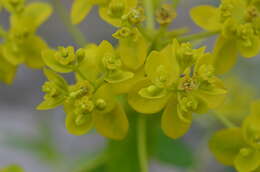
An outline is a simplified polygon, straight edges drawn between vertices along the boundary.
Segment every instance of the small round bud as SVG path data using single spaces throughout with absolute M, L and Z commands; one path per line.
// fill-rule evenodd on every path
M 253 152 L 249 149 L 247 148 L 243 148 L 240 150 L 240 154 L 245 157 L 251 154 Z
M 154 85 L 150 85 L 147 89 L 147 91 L 151 94 L 155 94 L 153 93 L 157 92 L 158 88 Z
M 105 100 L 100 98 L 101 99 L 96 100 L 96 106 L 98 110 L 104 110 L 106 108 L 107 104 Z

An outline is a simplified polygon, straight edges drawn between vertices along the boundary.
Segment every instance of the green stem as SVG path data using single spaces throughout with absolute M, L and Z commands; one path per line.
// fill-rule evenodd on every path
M 6 38 L 7 34 L 6 36 L 6 31 L 1 27 L 3 26 L 0 26 L 0 38 Z
M 138 139 L 137 143 L 138 149 L 138 154 L 140 165 L 140 172 L 148 172 L 147 154 L 147 150 L 146 145 L 147 145 L 146 140 L 146 119 L 140 115 L 138 118 L 137 129 L 137 135 Z
M 228 119 L 223 115 L 217 114 L 214 115 L 225 125 L 225 126 L 229 128 L 233 128 L 238 127 L 234 124 Z
M 63 5 L 61 2 L 61 0 L 50 0 L 53 4 L 56 9 L 57 13 L 72 36 L 75 41 L 79 46 L 83 47 L 85 46 L 87 42 L 84 35 L 76 26 L 72 24 L 70 20 L 70 16 L 68 15 L 67 10 Z
M 178 38 L 178 39 L 180 42 L 184 42 L 198 40 L 204 39 L 210 37 L 219 33 L 219 31 L 214 31 L 210 32 L 204 32 L 190 35 Z
M 189 32 L 189 28 L 185 27 L 177 29 L 176 29 L 172 31 L 167 33 L 167 37 L 170 38 L 168 37 L 173 38 L 180 36 Z
M 146 17 L 146 24 L 148 29 L 154 29 L 154 24 L 155 26 L 154 21 L 154 9 L 153 4 L 151 0 L 144 0 L 144 4 Z
M 105 153 L 102 153 L 92 160 L 88 161 L 88 162 L 85 166 L 81 167 L 78 171 L 77 169 L 76 172 L 90 172 L 105 164 L 107 159 L 107 157 Z
M 154 39 L 152 37 L 147 31 L 144 27 L 139 24 L 138 26 L 137 24 L 137 28 L 142 35 L 149 41 L 152 41 Z

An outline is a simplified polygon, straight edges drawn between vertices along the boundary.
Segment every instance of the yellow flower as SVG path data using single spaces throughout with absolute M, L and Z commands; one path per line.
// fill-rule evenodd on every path
M 259 53 L 260 49 L 260 37 L 259 30 L 260 12 L 256 1 L 234 0 L 222 0 L 218 8 L 212 6 L 204 5 L 199 6 L 192 8 L 190 13 L 192 18 L 195 23 L 204 29 L 208 31 L 219 31 L 220 35 L 217 40 L 215 45 L 214 52 L 214 63 L 217 73 L 222 73 L 226 72 L 231 69 L 234 65 L 236 61 L 238 54 L 248 58 L 255 56 Z
M 186 43 L 180 44 L 176 40 L 161 51 L 153 51 L 147 59 L 145 66 L 145 72 L 148 77 L 138 82 L 129 93 L 128 100 L 129 104 L 138 112 L 148 114 L 160 112 L 163 108 L 164 109 L 162 117 L 162 128 L 168 137 L 176 138 L 180 137 L 188 131 L 192 121 L 192 113 L 205 113 L 209 109 L 215 108 L 217 106 L 222 102 L 225 96 L 226 92 L 220 80 L 214 76 L 214 72 L 211 65 L 212 57 L 209 53 L 204 53 L 204 48 L 192 49 Z

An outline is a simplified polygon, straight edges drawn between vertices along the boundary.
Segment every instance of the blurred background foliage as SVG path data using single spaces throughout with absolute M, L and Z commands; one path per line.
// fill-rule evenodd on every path
M 133 125 L 128 138 L 121 143 L 119 147 L 116 141 L 108 141 L 109 148 L 107 150 L 109 153 L 109 157 L 99 153 L 104 149 L 106 142 L 102 137 L 95 134 L 95 132 L 89 135 L 79 137 L 67 134 L 63 124 L 64 114 L 60 109 L 44 112 L 40 112 L 35 110 L 36 105 L 41 101 L 42 94 L 40 90 L 44 80 L 43 75 L 41 71 L 33 71 L 21 66 L 13 86 L 8 86 L 0 83 L 0 167 L 10 164 L 20 164 L 28 172 L 81 172 L 85 171 L 98 172 L 132 172 L 136 171 L 138 164 L 136 152 L 136 144 L 135 131 Z M 182 139 L 174 140 L 167 138 L 162 132 L 155 122 L 156 118 L 149 120 L 149 130 L 154 130 L 148 140 L 149 152 L 152 155 L 150 168 L 152 172 L 205 172 L 234 171 L 230 168 L 224 167 L 217 162 L 208 150 L 207 142 L 212 133 L 217 129 L 222 128 L 221 115 L 225 115 L 234 122 L 239 123 L 244 116 L 248 115 L 250 101 L 259 97 L 260 77 L 259 79 L 260 67 L 260 59 L 256 57 L 251 59 L 240 58 L 235 68 L 228 74 L 223 77 L 230 94 L 222 106 L 206 115 L 197 116 L 194 123 L 191 131 Z M 62 22 L 57 14 L 54 14 L 48 22 L 44 24 L 39 31 L 39 34 L 48 42 L 50 46 L 56 46 L 77 45 Z M 110 36 L 116 29 L 100 20 L 95 9 L 79 27 L 86 37 L 91 42 L 97 43 L 105 39 L 115 43 L 115 40 Z M 191 32 L 195 33 L 201 30 L 193 24 L 188 14 L 189 9 L 195 5 L 204 4 L 209 4 L 218 5 L 219 0 L 181 0 L 177 8 L 178 16 L 172 25 L 172 28 L 179 28 L 185 26 L 189 27 Z M 195 43 L 197 45 L 206 44 L 211 50 L 215 37 Z M 8 16 L 5 12 L 1 12 L 0 19 L 0 23 L 7 27 L 8 25 Z M 61 0 L 66 7 L 70 8 L 71 0 Z M 133 111 L 129 111 L 130 115 L 135 115 Z M 219 121 L 214 115 L 220 116 Z M 71 81 L 71 76 L 65 76 Z M 105 159 L 108 163 L 104 165 Z M 130 122 L 134 123 L 134 121 L 130 119 Z M 125 158 L 121 158 L 123 153 Z

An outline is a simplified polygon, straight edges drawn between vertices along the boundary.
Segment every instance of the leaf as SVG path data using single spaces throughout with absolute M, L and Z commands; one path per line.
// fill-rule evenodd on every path
M 149 46 L 149 45 L 147 42 L 139 32 L 140 31 L 136 31 L 135 36 L 129 38 L 121 39 L 119 40 L 119 44 L 118 51 L 123 64 L 128 68 L 132 70 L 137 70 L 143 65 L 144 65 L 146 57 L 147 57 L 147 53 Z
M 260 124 L 259 126 L 260 119 L 259 110 L 258 112 L 254 112 L 258 109 L 253 108 L 251 114 L 246 117 L 243 122 L 242 128 L 243 134 L 244 137 L 246 142 L 251 146 L 256 148 L 256 149 L 260 148 L 259 141 L 258 136 L 259 138 L 260 130 Z M 253 107 L 256 107 L 254 106 L 258 104 L 253 104 Z
M 13 41 L 7 41 L 3 43 L 2 50 L 3 56 L 7 62 L 15 66 L 19 65 L 23 63 L 25 59 L 24 59 L 25 57 L 20 54 L 21 50 L 18 44 L 17 46 Z
M 0 81 L 1 81 L 7 84 L 11 84 L 13 81 L 16 73 L 16 69 L 17 67 L 11 64 L 3 58 L 2 49 L 0 46 Z
M 256 56 L 260 51 L 260 40 L 258 36 L 253 36 L 250 41 L 252 41 L 251 46 L 247 46 L 243 45 L 246 43 L 242 40 L 238 40 L 237 43 L 238 49 L 240 53 L 243 57 L 250 58 Z
M 103 79 L 109 83 L 113 83 L 112 84 L 123 82 L 128 80 L 134 77 L 134 74 L 131 72 L 129 72 L 121 70 L 118 69 L 118 70 L 111 71 L 107 73 L 107 76 Z
M 221 25 L 219 16 L 218 11 L 218 9 L 212 6 L 206 5 L 203 5 L 195 7 L 190 10 L 190 15 L 193 21 L 199 26 L 204 29 L 208 31 L 215 31 L 220 30 L 222 25 Z M 206 14 L 208 15 L 205 15 Z
M 71 134 L 79 136 L 86 134 L 92 129 L 94 124 L 93 115 L 91 114 L 81 115 L 77 115 L 72 112 L 71 113 L 67 113 L 66 120 L 65 124 L 68 131 Z
M 44 71 L 43 69 L 45 75 L 49 81 L 53 81 L 58 87 L 66 91 L 67 91 L 68 87 L 68 85 L 65 79 L 64 78 L 53 71 L 49 69 L 45 68 L 44 67 Z
M 30 4 L 29 4 L 25 9 L 21 15 L 15 15 L 11 17 L 11 24 L 12 28 L 19 27 L 21 27 L 21 29 L 25 29 L 22 27 L 28 27 L 34 31 L 42 24 L 48 19 L 52 12 L 52 8 L 49 4 L 40 2 L 35 2 Z
M 143 88 L 147 87 L 147 86 L 151 85 L 151 82 L 148 80 L 142 80 L 138 82 L 133 86 L 128 95 L 128 102 L 133 109 L 140 113 L 149 114 L 157 113 L 163 109 L 167 103 L 170 96 L 170 94 L 161 98 L 157 99 L 151 99 L 143 98 L 139 93 L 139 91 Z
M 193 165 L 194 159 L 192 151 L 190 147 L 181 140 L 173 140 L 167 137 L 161 132 L 158 131 L 157 138 L 157 143 L 155 146 L 155 152 L 154 156 L 163 163 L 169 164 L 169 165 L 187 168 L 191 167 Z
M 257 100 L 251 103 L 251 113 L 255 115 L 258 115 L 259 117 L 260 109 L 260 100 Z
M 111 84 L 111 88 L 112 88 L 114 93 L 117 94 L 124 94 L 129 92 L 133 86 L 134 85 L 139 81 L 144 79 L 145 75 L 143 69 L 142 69 L 138 71 L 137 71 L 133 77 L 133 78 L 127 80 L 122 82 L 118 83 Z
M 151 81 L 156 85 L 156 84 L 158 81 L 158 77 L 161 77 L 162 74 L 158 71 L 160 66 L 162 67 L 163 71 L 163 77 L 166 77 L 166 81 L 164 83 L 165 86 L 169 86 L 170 85 L 179 78 L 179 68 L 177 64 L 177 60 L 176 59 L 174 55 L 173 57 L 173 48 L 172 46 L 168 46 L 165 48 L 160 52 L 154 51 L 148 56 L 145 67 L 145 71 Z
M 74 0 L 71 11 L 71 20 L 73 24 L 78 24 L 83 21 L 86 16 L 88 15 L 94 4 L 93 3 L 91 0 Z
M 105 84 L 101 85 L 95 93 L 94 98 L 95 102 L 98 103 L 96 102 L 100 100 L 104 101 L 105 105 L 105 108 L 103 109 L 96 110 L 99 111 L 99 113 L 105 113 L 109 112 L 113 110 L 117 103 L 116 104 L 116 99 L 114 98 L 115 96 L 110 84 Z
M 52 98 L 45 100 L 38 105 L 36 109 L 39 110 L 47 110 L 52 109 L 63 104 L 65 99 L 66 99 L 66 96 L 62 95 L 57 96 L 59 97 Z
M 176 139 L 184 135 L 189 129 L 191 125 L 192 121 L 192 114 L 191 112 L 187 112 L 181 111 L 179 107 L 177 105 L 177 101 L 175 97 L 171 97 L 171 98 L 166 107 L 163 113 L 161 121 L 161 125 L 162 129 L 167 136 L 171 138 Z
M 239 172 L 246 172 L 253 171 L 260 166 L 260 152 L 259 150 L 255 150 L 251 148 L 243 148 L 235 159 L 235 166 L 238 171 Z
M 214 155 L 216 159 L 225 165 L 229 165 L 232 166 L 234 165 L 234 161 L 236 157 L 239 153 L 240 149 L 246 146 L 246 144 L 243 138 L 242 132 L 241 129 L 237 128 L 229 128 L 231 129 L 227 129 L 221 130 L 215 133 L 211 138 L 209 142 L 209 147 L 211 151 Z
M 225 38 L 222 36 L 220 36 L 217 40 L 213 51 L 214 61 L 214 66 L 217 74 L 222 74 L 227 72 L 235 65 L 237 58 L 238 53 L 237 52 L 236 40 L 232 39 Z
M 105 75 L 104 68 L 101 62 L 101 57 L 97 54 L 99 54 L 99 50 L 100 48 L 95 44 L 90 44 L 84 49 L 85 51 L 85 55 L 86 55 L 84 59 L 79 67 L 79 69 L 84 75 L 91 83 L 94 83 L 100 80 L 103 80 L 103 78 Z M 102 48 L 104 48 L 103 45 Z M 89 70 L 90 68 L 91 70 L 91 71 Z
M 101 6 L 99 9 L 99 15 L 102 19 L 103 20 L 112 25 L 116 27 L 120 27 L 121 25 L 121 16 L 116 18 L 110 17 L 108 14 L 108 9 L 109 11 L 108 7 L 105 6 Z
M 102 135 L 108 138 L 117 140 L 121 140 L 125 138 L 128 133 L 128 130 L 129 126 L 127 117 L 121 105 L 117 104 L 114 109 L 110 112 L 104 113 L 98 113 L 98 112 L 94 114 L 95 126 L 98 132 Z
M 37 36 L 32 36 L 23 43 L 22 47 L 21 51 L 22 49 L 21 55 L 23 55 L 25 60 L 25 64 L 29 67 L 34 68 L 42 68 L 44 65 L 42 58 L 42 51 L 46 50 L 48 47 L 47 43 L 44 40 Z

